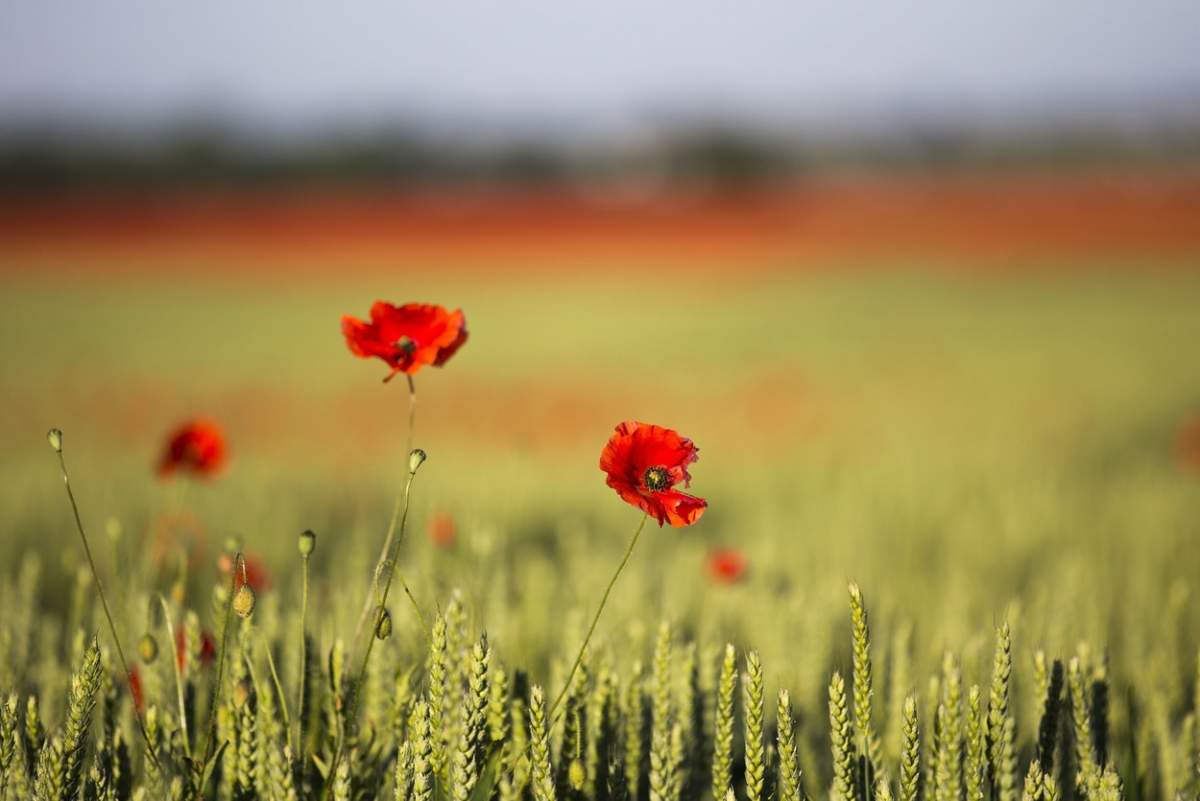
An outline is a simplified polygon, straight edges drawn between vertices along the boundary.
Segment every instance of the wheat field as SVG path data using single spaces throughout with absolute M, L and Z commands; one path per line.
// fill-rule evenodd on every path
M 1200 402 L 1200 283 L 1191 274 L 1118 269 L 988 280 L 921 271 L 716 283 L 647 276 L 636 293 L 602 280 L 489 282 L 434 276 L 286 285 L 6 278 L 2 309 L 5 553 L 0 580 L 0 799 L 195 799 L 465 801 L 914 801 L 1200 798 L 1200 548 L 1200 482 L 1182 434 Z M 596 461 L 615 424 L 632 417 L 678 428 L 701 448 L 690 490 L 709 501 L 704 518 L 684 529 L 648 525 L 574 671 L 575 658 L 640 515 L 607 488 Z M 347 353 L 336 322 L 381 297 L 461 305 L 472 337 L 443 369 L 420 372 L 413 443 L 428 457 L 411 470 L 404 382 Z M 153 466 L 172 424 L 199 411 L 222 420 L 233 458 L 213 480 L 159 479 Z M 46 430 L 57 427 L 81 524 L 77 527 Z M 375 564 L 394 508 L 404 510 L 395 558 Z M 397 578 L 383 604 L 377 603 L 381 575 Z

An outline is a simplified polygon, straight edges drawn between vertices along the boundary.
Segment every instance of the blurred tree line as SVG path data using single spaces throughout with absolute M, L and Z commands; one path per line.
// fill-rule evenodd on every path
M 1115 129 L 1069 128 L 1014 135 L 988 135 L 949 126 L 856 136 L 770 135 L 732 126 L 702 126 L 665 133 L 635 146 L 618 142 L 584 149 L 552 141 L 516 138 L 483 146 L 395 128 L 365 135 L 341 134 L 290 141 L 246 137 L 219 125 L 201 125 L 150 136 L 76 135 L 30 126 L 0 134 L 0 189 L 15 191 L 64 188 L 147 188 L 202 185 L 262 186 L 300 184 L 336 184 L 412 186 L 470 183 L 548 186 L 649 176 L 668 182 L 696 182 L 719 187 L 757 185 L 831 169 L 934 170 L 1009 168 L 1020 166 L 1065 167 L 1188 163 L 1200 159 L 1200 127 L 1165 127 L 1132 135 Z

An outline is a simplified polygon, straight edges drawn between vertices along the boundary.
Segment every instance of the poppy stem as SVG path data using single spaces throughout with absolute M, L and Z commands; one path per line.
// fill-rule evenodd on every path
M 68 472 L 61 444 L 61 432 L 58 432 L 58 443 L 51 442 L 57 454 L 66 490 L 73 514 L 77 529 L 102 606 L 109 630 L 128 684 L 132 682 L 132 672 L 127 662 L 104 589 L 90 547 L 81 519 L 77 503 L 70 484 Z M 156 768 L 161 769 L 161 763 L 158 757 L 157 750 L 150 739 L 144 723 L 142 713 L 135 709 L 134 715 L 149 755 Z
M 239 565 L 245 562 L 241 551 L 235 553 L 233 569 L 230 573 L 230 585 L 225 607 L 221 636 L 220 654 L 218 660 L 217 677 L 209 707 L 209 729 L 204 755 L 201 774 L 207 774 L 211 762 L 214 758 L 214 749 L 217 737 L 217 710 L 224 681 L 225 665 L 227 660 L 229 631 L 231 627 L 233 599 L 236 592 L 236 575 Z
M 180 718 L 180 732 L 185 754 L 190 763 L 192 757 L 183 684 L 178 658 L 174 652 L 169 656 L 174 670 L 177 700 Z M 161 605 L 164 623 L 167 632 L 168 642 L 174 647 L 176 637 L 174 627 L 171 621 L 171 610 L 165 597 L 160 593 L 156 596 Z
M 372 574 L 371 589 L 368 593 L 355 630 L 352 653 L 357 652 L 365 627 L 373 606 L 373 601 L 380 589 L 382 576 L 388 556 L 391 550 L 405 497 L 403 492 L 397 494 L 386 536 L 375 567 Z M 406 374 L 409 391 L 407 449 L 406 456 L 412 453 L 415 423 L 416 401 L 415 385 L 411 375 Z
M 412 374 L 406 374 L 409 393 L 408 432 L 407 447 L 406 452 L 411 453 L 414 446 L 413 440 L 415 427 L 416 399 L 416 394 L 414 380 Z
M 597 626 L 610 594 L 615 584 L 629 560 L 631 556 L 649 516 L 645 514 L 637 527 L 622 559 L 615 572 L 610 580 L 602 597 L 598 608 L 572 667 L 558 695 L 551 706 L 548 715 L 551 720 L 551 726 L 557 720 L 554 716 L 555 711 L 567 693 L 584 656 L 586 649 Z
M 309 585 L 309 566 L 310 556 L 307 552 L 302 557 L 302 585 L 300 623 L 300 641 L 297 714 L 297 739 L 296 744 L 301 766 L 304 765 L 305 730 L 304 732 L 305 713 L 308 645 L 307 636 L 307 620 Z
M 375 627 L 381 613 L 385 611 L 389 593 L 396 573 L 394 553 L 388 552 L 384 556 L 391 557 L 380 563 L 387 566 L 387 576 L 378 597 L 372 596 L 368 600 L 377 600 L 376 604 L 372 606 L 376 613 L 372 632 L 364 649 L 356 675 L 349 686 L 345 706 L 345 714 L 332 761 L 329 766 L 329 777 L 321 797 L 328 798 L 334 784 L 333 780 L 345 749 L 346 731 L 352 730 L 357 720 L 361 689 L 374 643 L 377 639 Z M 407 524 L 411 486 L 420 462 L 411 463 L 401 498 L 403 508 L 400 517 L 400 536 L 396 543 L 395 550 L 399 549 Z M 413 603 L 419 615 L 420 611 L 413 598 Z M 406 589 L 408 585 L 400 578 Z

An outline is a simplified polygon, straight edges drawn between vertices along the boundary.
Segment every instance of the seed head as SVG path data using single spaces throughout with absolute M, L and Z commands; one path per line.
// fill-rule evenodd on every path
M 310 556 L 315 549 L 316 537 L 315 533 L 310 530 L 305 530 L 299 537 L 298 544 L 298 548 L 301 555 L 306 558 Z
M 575 759 L 570 762 L 568 773 L 568 778 L 571 788 L 577 792 L 582 792 L 586 776 L 583 764 L 579 759 Z
M 234 685 L 233 692 L 233 701 L 236 708 L 240 709 L 246 704 L 250 697 L 251 691 L 251 684 L 246 680 L 241 680 Z
M 158 647 L 157 642 L 153 636 L 149 633 L 145 633 L 138 642 L 138 653 L 144 664 L 150 665 L 156 660 L 158 653 Z
M 376 614 L 375 633 L 375 637 L 382 641 L 388 639 L 392 632 L 392 621 L 390 613 L 385 607 L 379 607 Z
M 254 611 L 256 602 L 255 592 L 247 584 L 242 584 L 235 594 L 233 600 L 233 609 L 242 619 L 246 619 L 250 618 Z
M 63 434 L 61 430 L 56 428 L 51 428 L 46 435 L 49 443 L 56 453 L 62 453 L 62 440 Z
M 410 452 L 409 466 L 410 474 L 415 475 L 420 466 L 427 459 L 427 455 L 421 448 L 415 448 Z

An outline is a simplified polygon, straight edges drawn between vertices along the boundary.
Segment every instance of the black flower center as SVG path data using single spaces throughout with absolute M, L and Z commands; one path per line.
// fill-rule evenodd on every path
M 415 341 L 406 335 L 403 335 L 393 343 L 397 349 L 411 356 L 416 351 L 416 345 Z
M 648 468 L 644 473 L 643 478 L 645 486 L 652 491 L 662 491 L 670 488 L 672 483 L 669 471 L 664 466 L 656 466 Z

